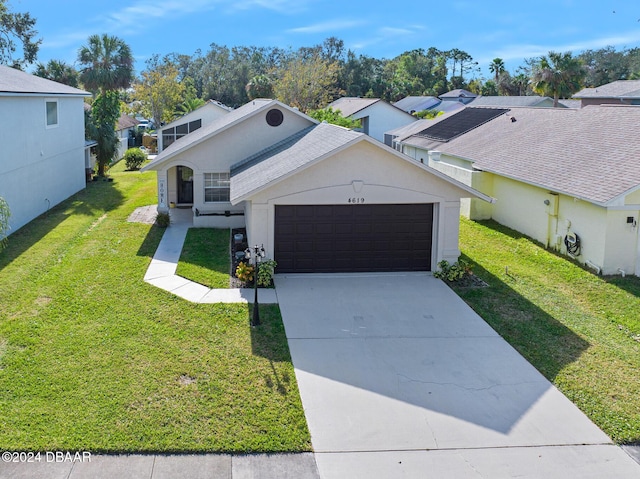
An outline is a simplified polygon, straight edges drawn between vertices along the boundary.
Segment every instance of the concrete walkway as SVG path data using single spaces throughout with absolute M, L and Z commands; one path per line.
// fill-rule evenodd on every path
M 211 289 L 175 274 L 188 229 L 193 227 L 192 218 L 192 211 L 188 209 L 170 209 L 171 224 L 166 230 L 144 277 L 144 281 L 178 296 L 186 300 L 197 303 L 253 303 L 254 289 Z M 275 289 L 259 288 L 259 302 L 266 304 L 278 303 Z
M 391 274 L 305 275 L 276 275 L 276 283 L 281 311 L 321 479 L 362 478 L 498 478 L 563 479 L 569 477 L 592 478 L 640 478 L 640 466 L 610 439 L 442 282 L 426 274 Z

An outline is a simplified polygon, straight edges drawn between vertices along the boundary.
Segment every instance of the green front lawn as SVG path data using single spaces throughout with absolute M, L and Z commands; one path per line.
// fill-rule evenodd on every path
M 0 450 L 85 450 L 96 452 L 310 451 L 310 440 L 278 306 L 261 306 L 262 327 L 249 328 L 250 309 L 247 305 L 193 304 L 145 283 L 142 279 L 163 232 L 159 227 L 129 223 L 125 220 L 135 207 L 155 203 L 155 174 L 124 171 L 123 162 L 108 171 L 115 181 L 90 183 L 86 189 L 10 236 L 8 248 L 0 253 L 0 446 Z
M 475 272 L 490 285 L 486 288 L 454 288 L 461 297 L 617 443 L 640 443 L 640 277 L 604 278 L 594 275 L 566 259 L 549 252 L 528 238 L 493 222 L 475 222 L 461 220 L 461 248 L 464 258 L 473 263 Z
M 189 228 L 177 268 L 176 274 L 211 288 L 230 289 L 230 229 Z

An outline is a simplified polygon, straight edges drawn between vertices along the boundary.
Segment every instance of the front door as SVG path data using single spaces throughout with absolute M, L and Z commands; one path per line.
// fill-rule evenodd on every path
M 183 166 L 177 166 L 177 182 L 178 204 L 193 204 L 193 169 Z

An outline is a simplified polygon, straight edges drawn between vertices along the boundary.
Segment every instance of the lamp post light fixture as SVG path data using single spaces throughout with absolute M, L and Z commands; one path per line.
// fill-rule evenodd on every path
M 258 280 L 258 273 L 259 263 L 261 259 L 265 257 L 265 250 L 263 246 L 256 245 L 253 247 L 248 247 L 245 251 L 245 259 L 250 260 L 253 254 L 254 262 L 254 303 L 253 314 L 251 322 L 252 327 L 260 325 L 259 311 L 258 294 L 258 290 L 257 286 Z

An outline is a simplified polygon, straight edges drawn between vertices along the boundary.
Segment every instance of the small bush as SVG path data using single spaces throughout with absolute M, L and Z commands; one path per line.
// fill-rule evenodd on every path
M 170 224 L 170 217 L 169 213 L 158 213 L 156 217 L 156 224 L 160 227 L 165 228 L 169 226 Z
M 240 261 L 236 269 L 236 277 L 241 281 L 245 283 L 249 282 L 253 280 L 254 267 L 249 264 Z
M 147 159 L 147 154 L 139 148 L 129 148 L 125 153 L 124 158 L 126 166 L 128 170 L 138 170 Z
M 440 270 L 433 273 L 434 277 L 451 282 L 459 281 L 459 280 L 468 275 L 472 274 L 470 265 L 466 261 L 462 260 L 450 265 L 446 260 L 443 260 L 437 264 Z
M 276 261 L 271 259 L 272 260 L 265 260 L 259 264 L 257 278 L 258 276 L 258 285 L 263 287 L 267 287 L 271 286 L 275 269 L 277 265 Z

